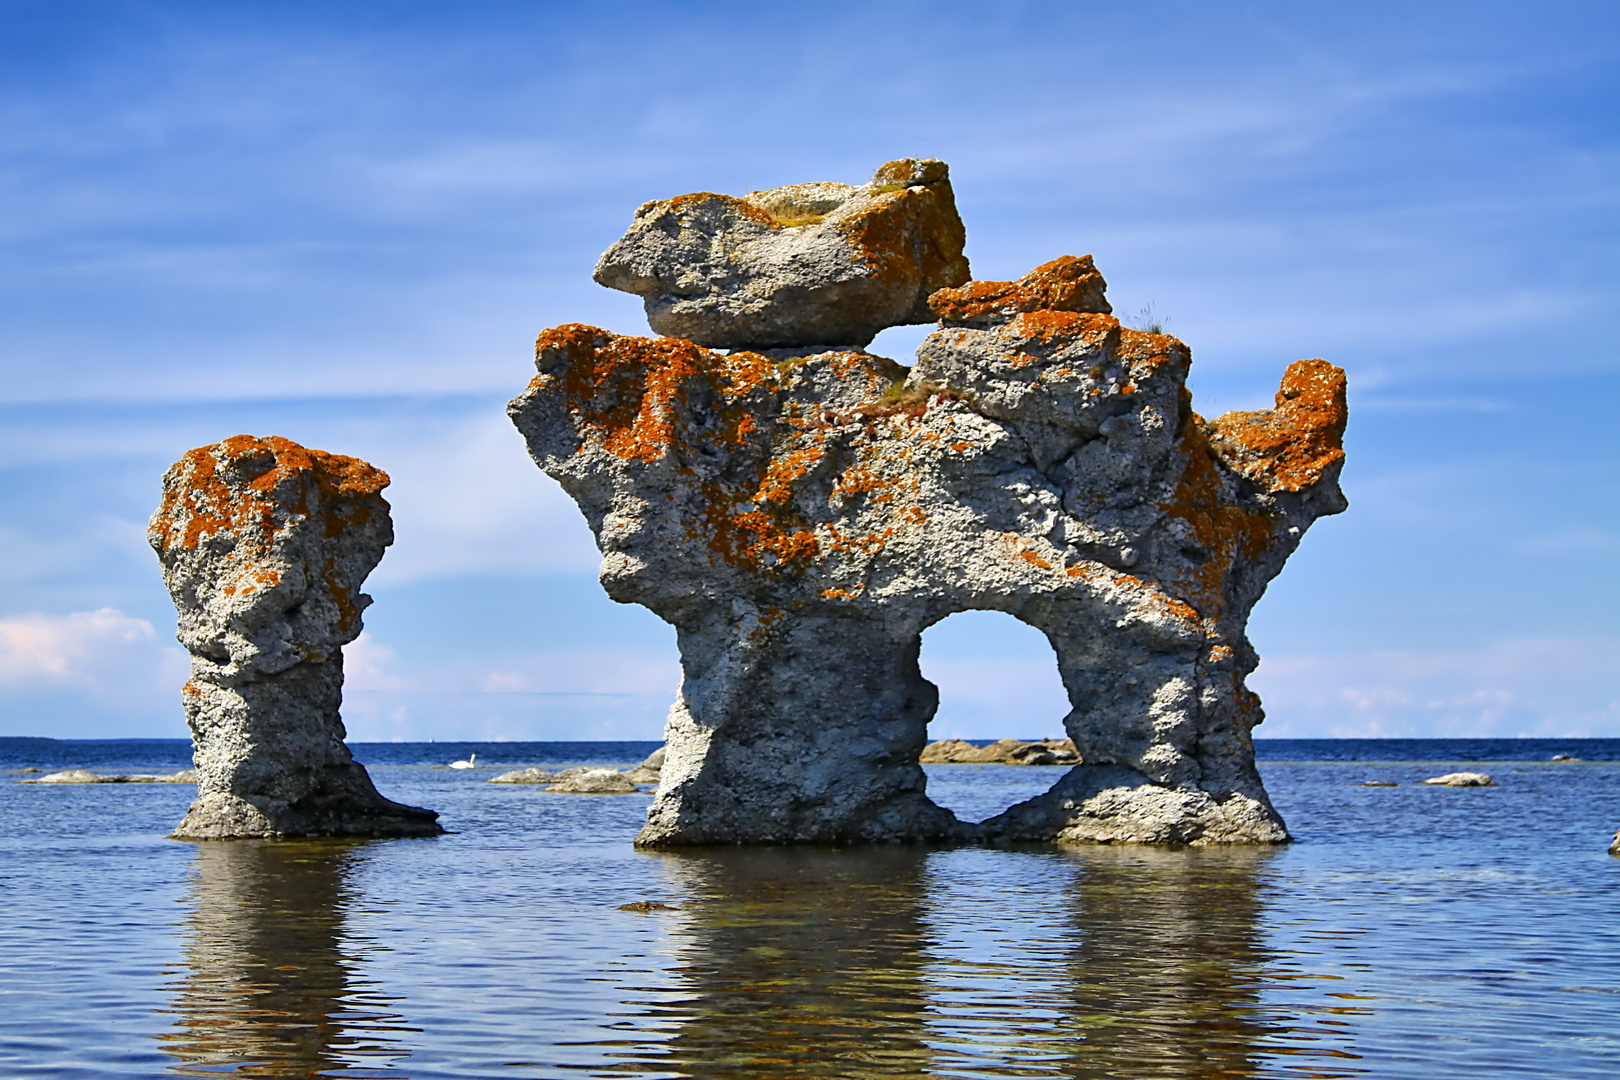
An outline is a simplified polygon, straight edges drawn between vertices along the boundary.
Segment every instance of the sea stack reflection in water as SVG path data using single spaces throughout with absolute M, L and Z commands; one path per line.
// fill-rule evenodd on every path
M 869 327 L 829 340 L 836 318 L 794 319 L 792 308 L 825 290 L 797 277 L 773 293 L 749 285 L 745 304 L 725 300 L 769 252 L 794 249 L 792 230 L 838 224 L 799 205 L 823 185 L 797 185 L 731 200 L 727 215 L 696 195 L 650 204 L 606 257 L 598 281 L 649 296 L 649 314 L 676 307 L 728 316 L 715 344 L 771 345 L 769 351 L 717 352 L 685 339 L 628 337 L 574 323 L 539 335 L 535 377 L 509 410 L 537 463 L 579 503 L 604 553 L 600 579 L 614 600 L 643 604 L 677 627 L 684 679 L 667 723 L 667 757 L 641 845 L 981 839 L 1165 843 L 1277 843 L 1288 837 L 1255 771 L 1250 731 L 1263 714 L 1243 679 L 1259 663 L 1243 631 L 1251 608 L 1316 517 L 1346 508 L 1338 485 L 1346 411 L 1344 372 L 1320 359 L 1289 366 L 1273 410 L 1200 418 L 1185 386 L 1191 352 L 1175 337 L 1127 329 L 1113 316 L 1091 257 L 1062 256 L 1014 282 L 949 282 L 928 298 L 940 322 L 910 369 L 863 350 Z M 938 693 L 919 673 L 920 632 L 947 615 L 972 608 L 1007 611 L 1050 638 L 1073 709 L 1063 722 L 1082 760 L 1049 792 L 974 826 L 928 800 L 919 759 Z M 827 288 L 861 278 L 913 287 L 942 261 L 940 243 L 961 230 L 897 214 L 892 229 L 863 229 L 860 243 L 818 246 L 818 266 L 842 251 Z M 886 164 L 868 189 L 887 198 L 917 188 L 913 204 L 941 211 L 945 165 L 910 161 Z M 663 297 L 663 280 L 679 281 L 681 296 Z
M 164 498 L 147 531 L 179 615 L 178 638 L 191 654 L 191 676 L 182 693 L 194 744 L 199 796 L 173 835 L 185 839 L 326 835 L 389 836 L 438 834 L 435 812 L 385 800 L 345 746 L 341 718 L 342 646 L 358 637 L 367 597 L 358 590 L 393 538 L 388 505 L 380 496 L 387 474 L 357 459 L 304 448 L 284 438 L 240 436 L 190 451 L 164 475 Z

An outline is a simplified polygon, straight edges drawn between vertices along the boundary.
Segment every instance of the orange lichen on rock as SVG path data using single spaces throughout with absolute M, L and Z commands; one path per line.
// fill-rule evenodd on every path
M 200 794 L 174 836 L 189 839 L 323 835 L 432 835 L 440 832 L 434 813 L 384 800 L 341 742 L 342 647 L 359 636 L 368 599 L 359 589 L 393 538 L 388 505 L 380 493 L 390 483 L 387 474 L 355 458 L 306 448 L 284 438 L 240 435 L 186 453 L 163 477 L 163 501 L 149 524 L 148 539 L 158 556 L 178 618 L 178 638 L 191 654 L 192 675 L 181 694 L 194 741 Z
M 578 415 L 581 432 L 618 457 L 648 463 L 662 457 L 670 450 L 678 429 L 675 408 L 688 380 L 706 375 L 713 379 L 721 358 L 685 340 L 621 337 L 584 324 L 568 324 L 542 333 L 536 343 L 536 357 L 542 373 L 535 378 L 536 386 L 559 380 L 568 408 Z
M 735 213 L 769 229 L 780 230 L 784 226 L 774 216 L 747 200 L 724 194 L 709 192 L 694 192 L 666 199 L 650 201 L 641 205 L 636 212 L 636 219 L 655 221 L 666 216 L 678 218 L 685 213 L 707 208 L 712 204 L 726 212 Z
M 1124 328 L 1111 313 L 1091 258 L 1062 257 L 1013 282 L 973 282 L 932 294 L 945 327 L 926 338 L 910 371 L 857 349 L 813 345 L 716 353 L 683 340 L 632 339 L 571 325 L 540 336 L 536 378 L 509 408 L 536 461 L 580 503 L 603 548 L 602 581 L 614 600 L 644 604 L 679 628 L 684 682 L 670 718 L 669 770 L 638 843 L 665 844 L 966 838 L 1167 843 L 1275 843 L 1288 837 L 1255 772 L 1249 730 L 1262 714 L 1243 682 L 1256 663 L 1243 631 L 1250 609 L 1314 519 L 1344 508 L 1336 483 L 1344 414 L 1341 373 L 1309 362 L 1289 369 L 1276 412 L 1202 420 L 1185 387 L 1192 354 L 1176 337 Z M 1005 611 L 1043 631 L 1057 656 L 1072 707 L 1064 723 L 1085 762 L 1050 792 L 978 825 L 964 825 L 927 799 L 915 764 L 937 696 L 918 668 L 921 628 L 973 608 Z M 754 194 L 796 244 L 854 236 L 863 274 L 897 278 L 949 263 L 918 252 L 934 180 L 927 163 L 900 163 L 862 190 L 812 184 Z M 661 240 L 633 234 L 606 260 L 613 272 L 688 273 L 716 292 L 679 302 L 747 305 L 751 280 L 723 291 L 724 260 L 683 264 Z M 765 304 L 789 307 L 785 288 Z
M 153 520 L 151 536 L 161 551 L 171 546 L 194 548 L 205 538 L 229 532 L 240 542 L 265 548 L 292 515 L 308 516 L 312 493 L 323 510 L 323 530 L 331 537 L 347 525 L 362 524 L 374 509 L 366 503 L 391 483 L 386 473 L 358 459 L 305 448 L 285 438 L 236 435 L 217 444 L 189 450 L 169 472 L 180 482 L 166 483 L 162 505 Z M 229 484 L 221 473 L 237 474 Z
M 871 185 L 880 192 L 865 206 L 837 220 L 836 229 L 848 238 L 877 281 L 897 288 L 916 289 L 917 302 L 914 314 L 919 320 L 928 318 L 928 297 L 937 290 L 967 282 L 971 271 L 964 255 L 965 231 L 956 208 L 946 166 L 941 162 L 906 159 L 885 164 L 876 173 Z
M 885 164 L 869 184 L 803 183 L 732 197 L 703 192 L 643 204 L 625 235 L 604 253 L 593 274 L 598 283 L 641 296 L 653 330 L 712 348 L 745 349 L 864 345 L 887 326 L 933 321 L 926 302 L 930 292 L 967 281 L 971 273 L 963 252 L 965 238 L 945 164 L 939 161 L 906 159 Z
M 1105 298 L 1106 282 L 1094 266 L 1091 255 L 1078 257 L 1064 256 L 1040 266 L 1015 282 L 997 281 L 971 281 L 961 287 L 940 289 L 929 297 L 929 305 L 945 326 L 984 326 L 1008 321 L 1020 313 L 1043 311 L 1109 314 L 1113 309 Z
M 1171 572 L 1169 584 L 1205 617 L 1218 617 L 1229 583 L 1229 575 L 1240 559 L 1256 560 L 1272 540 L 1277 522 L 1269 515 L 1238 504 L 1228 494 L 1214 458 L 1202 419 L 1195 414 L 1185 426 L 1179 448 L 1186 462 L 1172 497 L 1160 505 L 1166 516 L 1186 523 L 1191 534 L 1183 543 L 1184 565 Z
M 807 374 L 802 364 L 782 365 L 757 352 L 717 353 L 681 340 L 625 337 L 579 323 L 543 332 L 536 343 L 537 373 L 527 393 L 556 401 L 581 440 L 580 453 L 594 447 L 645 468 L 663 462 L 675 464 L 680 489 L 664 492 L 677 515 L 682 536 L 701 542 L 718 562 L 771 576 L 800 571 L 826 551 L 847 550 L 833 533 L 825 544 L 799 501 L 840 502 L 860 496 L 879 506 L 895 501 L 899 489 L 882 455 L 848 461 L 829 477 L 825 490 L 811 495 L 804 487 L 827 459 L 829 432 L 848 424 L 922 413 L 930 396 L 952 396 L 939 388 L 841 411 L 797 406 L 792 394 Z M 900 369 L 890 361 L 856 352 L 831 351 L 815 359 L 858 399 L 875 388 L 889 386 Z M 734 466 L 715 474 L 708 463 L 736 458 Z M 888 534 L 872 533 L 864 544 L 882 546 Z
M 1342 439 L 1347 420 L 1345 371 L 1321 359 L 1298 360 L 1287 368 L 1273 410 L 1226 413 L 1213 422 L 1211 444 L 1227 465 L 1268 490 L 1296 492 L 1316 483 L 1344 458 Z

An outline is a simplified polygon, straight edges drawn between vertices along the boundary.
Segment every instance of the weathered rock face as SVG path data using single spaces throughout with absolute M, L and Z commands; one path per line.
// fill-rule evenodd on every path
M 188 452 L 164 477 L 164 498 L 147 531 L 179 614 L 179 639 L 192 655 L 192 675 L 182 695 L 194 742 L 200 796 L 173 835 L 190 839 L 311 835 L 431 835 L 440 832 L 435 813 L 384 799 L 345 746 L 341 719 L 342 647 L 360 634 L 362 609 L 371 602 L 359 589 L 393 538 L 387 505 L 379 493 L 389 480 L 384 473 L 356 459 L 303 448 L 287 439 L 242 436 Z
M 908 159 L 885 164 L 866 186 L 809 182 L 741 196 L 698 193 L 643 204 L 627 234 L 602 256 L 594 275 L 599 284 L 643 296 L 648 320 L 655 331 L 713 348 L 763 348 L 820 345 L 862 346 L 890 325 L 934 322 L 926 300 L 934 290 L 968 281 L 969 267 L 962 253 L 965 239 L 944 162 Z
M 1316 517 L 1346 508 L 1337 485 L 1345 411 L 1343 372 L 1320 359 L 1290 366 L 1274 409 L 1205 420 L 1192 411 L 1185 383 L 1191 354 L 1176 338 L 1126 329 L 1107 312 L 1102 280 L 1088 259 L 1060 258 L 1016 282 L 974 282 L 933 296 L 943 326 L 923 343 L 913 369 L 852 349 L 716 353 L 685 340 L 625 337 L 575 324 L 539 336 L 536 377 L 509 408 L 535 459 L 580 505 L 603 550 L 602 581 L 615 600 L 646 605 L 677 628 L 685 678 L 669 718 L 661 785 L 639 842 L 645 845 L 965 839 L 1267 844 L 1288 838 L 1255 773 L 1250 731 L 1263 714 L 1243 680 L 1258 662 L 1243 632 L 1251 608 Z M 979 825 L 964 824 L 926 798 L 919 759 L 938 694 L 917 668 L 921 631 L 952 613 L 972 609 L 1003 610 L 1047 633 L 1073 706 L 1063 723 L 1082 759 L 1050 792 Z

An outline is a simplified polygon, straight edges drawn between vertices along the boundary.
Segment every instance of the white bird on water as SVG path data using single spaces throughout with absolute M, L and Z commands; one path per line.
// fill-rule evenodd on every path
M 459 760 L 451 763 L 448 768 L 455 769 L 475 769 L 476 753 L 472 753 L 468 760 Z

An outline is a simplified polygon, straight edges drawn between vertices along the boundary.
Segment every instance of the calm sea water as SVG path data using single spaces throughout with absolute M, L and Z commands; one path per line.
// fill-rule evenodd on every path
M 354 748 L 386 795 L 439 810 L 452 835 L 432 840 L 193 844 L 164 840 L 194 792 L 174 785 L 25 786 L 0 770 L 0 1076 L 743 1077 L 1583 1077 L 1620 1077 L 1620 862 L 1605 851 L 1620 818 L 1620 740 L 1270 741 L 1260 746 L 1265 782 L 1298 840 L 1282 850 L 985 849 L 743 850 L 649 854 L 631 848 L 648 796 L 571 796 L 485 783 L 497 770 L 528 765 L 633 764 L 655 743 L 360 744 Z M 0 740 L 0 768 L 172 771 L 190 763 L 186 743 Z M 1051 784 L 1062 769 L 930 766 L 930 793 L 965 817 L 980 819 Z M 1495 789 L 1433 789 L 1415 781 L 1461 767 L 1493 773 Z M 432 768 L 475 751 L 485 769 Z M 641 899 L 669 906 L 640 914 L 619 907 Z

